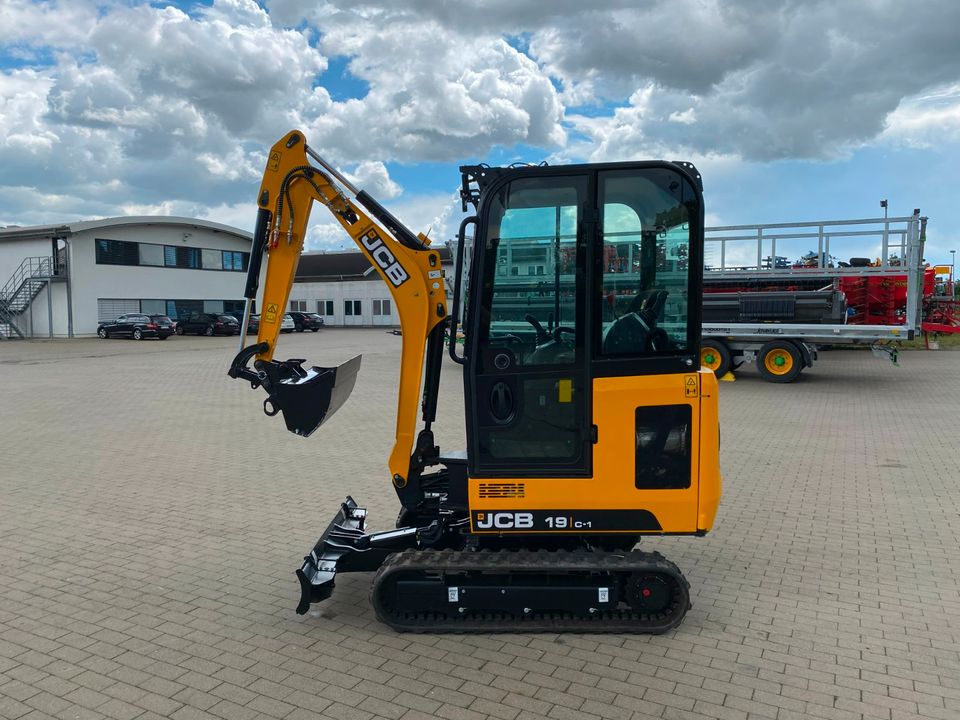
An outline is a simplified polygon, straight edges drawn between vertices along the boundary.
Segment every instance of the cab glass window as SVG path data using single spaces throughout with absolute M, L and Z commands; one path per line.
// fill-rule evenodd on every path
M 517 179 L 502 189 L 496 201 L 491 205 L 483 289 L 484 295 L 480 334 L 480 345 L 506 350 L 511 366 L 548 365 L 572 365 L 577 361 L 582 345 L 578 289 L 583 283 L 582 260 L 578 265 L 578 253 L 583 254 L 578 242 L 579 213 L 586 196 L 586 178 L 557 178 Z
M 598 181 L 601 227 L 599 269 L 600 316 L 601 320 L 600 354 L 606 356 L 675 354 L 689 351 L 692 342 L 689 324 L 690 226 L 691 212 L 696 210 L 696 194 L 684 177 L 669 169 L 653 171 L 648 170 L 601 171 Z

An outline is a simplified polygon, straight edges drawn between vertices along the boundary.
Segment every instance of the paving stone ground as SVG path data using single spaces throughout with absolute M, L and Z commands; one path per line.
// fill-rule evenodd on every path
M 236 342 L 230 339 L 174 338 L 166 342 L 76 340 L 0 343 L 0 717 L 14 719 L 357 719 L 639 720 L 646 718 L 746 720 L 960 718 L 960 472 L 960 352 L 907 352 L 899 369 L 864 352 L 828 352 L 796 385 L 770 386 L 749 369 L 721 388 L 723 500 L 714 532 L 705 538 L 652 539 L 644 542 L 677 562 L 691 581 L 694 606 L 681 627 L 665 636 L 518 635 L 420 636 L 395 634 L 377 622 L 368 602 L 369 574 L 342 576 L 333 598 L 302 618 L 293 612 L 299 594 L 293 572 L 348 491 L 370 509 L 373 528 L 389 528 L 399 507 L 384 469 L 394 430 L 394 400 L 400 338 L 376 330 L 329 330 L 284 338 L 284 353 L 331 365 L 363 351 L 363 367 L 353 398 L 319 433 L 304 441 L 261 413 L 263 395 L 224 374 Z M 464 447 L 459 367 L 446 362 L 437 437 L 444 448 Z

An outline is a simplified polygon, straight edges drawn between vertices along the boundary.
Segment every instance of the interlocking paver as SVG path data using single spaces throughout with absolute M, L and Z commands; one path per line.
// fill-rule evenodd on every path
M 365 352 L 355 395 L 317 435 L 304 442 L 258 412 L 261 397 L 224 375 L 235 344 L 221 339 L 180 338 L 164 343 L 83 340 L 0 344 L 0 421 L 5 441 L 0 478 L 0 718 L 228 719 L 271 718 L 530 720 L 675 718 L 739 720 L 960 718 L 960 552 L 955 537 L 960 491 L 955 465 L 960 399 L 960 353 L 906 353 L 898 370 L 859 352 L 831 352 L 793 386 L 768 386 L 749 370 L 721 389 L 723 500 L 715 531 L 704 539 L 664 538 L 644 541 L 677 562 L 691 581 L 694 606 L 682 627 L 664 636 L 540 635 L 413 636 L 396 634 L 377 623 L 368 602 L 370 575 L 342 576 L 333 598 L 301 618 L 292 612 L 298 590 L 290 572 L 348 492 L 368 507 L 374 528 L 389 528 L 398 508 L 384 469 L 394 430 L 392 408 L 399 338 L 377 331 L 328 329 L 315 335 L 284 338 L 284 350 L 322 365 Z M 436 436 L 443 448 L 463 447 L 460 368 L 448 362 L 443 379 Z

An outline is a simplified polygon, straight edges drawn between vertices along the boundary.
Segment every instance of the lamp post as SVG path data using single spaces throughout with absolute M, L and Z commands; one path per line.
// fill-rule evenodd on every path
M 888 260 L 888 243 L 889 237 L 888 210 L 888 199 L 882 199 L 879 204 L 884 211 L 884 226 L 882 238 L 882 250 L 881 254 L 882 260 L 882 265 L 886 267 Z
M 955 256 L 957 250 L 953 249 L 950 251 L 951 255 L 951 270 L 950 277 L 951 289 L 951 294 L 956 295 L 955 268 Z

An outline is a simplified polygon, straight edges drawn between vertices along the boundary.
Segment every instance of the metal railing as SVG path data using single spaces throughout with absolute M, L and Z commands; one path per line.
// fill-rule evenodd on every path
M 18 321 L 36 297 L 53 280 L 65 280 L 67 275 L 66 265 L 49 256 L 43 257 L 32 257 L 24 259 L 0 290 L 0 338 L 9 338 L 15 335 L 22 338 L 27 336 Z
M 906 273 L 911 249 L 919 242 L 919 224 L 921 219 L 918 210 L 914 215 L 903 217 L 822 221 L 710 227 L 705 228 L 705 270 L 709 273 L 760 273 L 789 274 L 815 269 L 827 273 L 832 270 L 842 273 L 858 272 L 887 274 L 893 272 Z M 870 242 L 870 265 L 852 266 L 844 259 L 835 259 L 834 255 L 850 247 L 856 241 L 861 247 Z M 778 242 L 782 251 L 787 242 L 795 248 L 802 245 L 811 251 L 806 257 L 800 259 L 778 254 Z
M 909 332 L 919 328 L 923 272 L 923 249 L 927 219 L 916 209 L 912 216 L 903 217 L 715 227 L 705 228 L 705 278 L 740 279 L 747 277 L 814 277 L 859 274 L 865 275 L 906 276 L 907 290 L 904 323 L 890 331 Z M 879 252 L 856 262 L 834 258 L 833 252 L 839 252 L 837 240 L 844 239 L 848 250 L 853 241 L 860 242 L 871 238 L 873 242 L 871 249 Z M 777 253 L 777 242 L 803 241 L 816 246 L 816 251 L 793 263 Z M 747 251 L 730 252 L 731 243 L 747 244 Z M 712 256 L 710 249 L 719 250 L 719 264 Z M 883 330 L 885 326 L 875 326 L 875 331 Z

